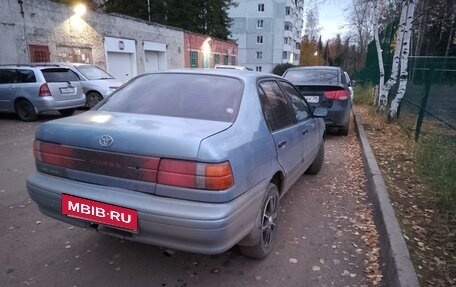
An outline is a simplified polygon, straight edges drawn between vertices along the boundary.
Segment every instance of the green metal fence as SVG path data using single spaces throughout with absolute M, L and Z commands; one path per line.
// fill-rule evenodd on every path
M 421 135 L 439 135 L 456 139 L 456 57 L 410 57 L 409 62 L 409 79 L 406 93 L 400 104 L 399 117 L 399 124 L 413 135 L 417 141 Z M 395 96 L 395 90 L 392 88 L 391 98 Z

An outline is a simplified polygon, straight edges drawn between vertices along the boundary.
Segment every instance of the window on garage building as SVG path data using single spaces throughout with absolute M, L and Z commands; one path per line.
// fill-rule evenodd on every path
M 224 65 L 228 65 L 229 60 L 229 56 L 228 55 L 224 55 L 223 59 L 223 63 Z
M 231 65 L 236 65 L 236 57 L 235 56 L 231 56 Z
M 214 54 L 214 65 L 220 64 L 220 54 Z
M 190 67 L 193 68 L 198 68 L 198 52 L 196 51 L 190 51 Z
M 50 54 L 48 46 L 42 45 L 34 45 L 30 44 L 29 46 L 30 58 L 30 62 L 49 62 L 50 60 Z

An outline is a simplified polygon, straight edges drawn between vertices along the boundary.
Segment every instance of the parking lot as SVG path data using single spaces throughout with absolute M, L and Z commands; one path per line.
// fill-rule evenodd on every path
M 40 116 L 36 122 L 28 123 L 17 120 L 16 115 L 0 114 L 0 226 L 2 231 L 0 235 L 1 257 L 0 286 L 255 286 L 372 286 L 380 279 L 379 244 L 373 220 L 372 208 L 366 196 L 366 181 L 358 142 L 353 127 L 348 136 L 328 136 L 326 143 L 326 157 L 322 171 L 316 176 L 304 175 L 281 200 L 279 219 L 279 239 L 272 254 L 264 260 L 258 261 L 243 257 L 236 247 L 220 255 L 210 256 L 163 249 L 159 247 L 126 241 L 74 227 L 44 216 L 30 199 L 25 187 L 26 177 L 35 170 L 32 149 L 32 142 L 35 129 L 41 122 L 61 117 L 57 115 Z

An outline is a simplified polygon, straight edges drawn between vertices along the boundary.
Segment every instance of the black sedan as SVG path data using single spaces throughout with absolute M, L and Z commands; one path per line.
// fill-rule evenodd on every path
M 322 66 L 308 66 L 306 67 L 300 67 L 290 68 L 285 72 L 283 76 L 294 84 L 305 97 L 310 106 L 315 107 L 324 107 L 328 109 L 328 115 L 325 119 L 326 127 L 335 129 L 340 135 L 347 135 L 349 131 L 350 115 L 351 103 L 349 86 L 350 84 L 343 71 L 340 67 Z

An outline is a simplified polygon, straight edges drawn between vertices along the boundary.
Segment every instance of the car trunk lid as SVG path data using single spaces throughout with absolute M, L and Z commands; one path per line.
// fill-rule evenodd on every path
M 295 85 L 300 92 L 306 99 L 309 104 L 313 107 L 320 107 L 331 108 L 333 104 L 334 97 L 327 97 L 328 92 L 334 92 L 338 91 L 342 92 L 347 90 L 343 86 L 335 85 Z
M 51 96 L 57 101 L 64 101 L 73 99 L 77 99 L 81 97 L 82 90 L 80 82 L 78 76 L 74 72 L 67 68 L 62 68 L 45 68 L 41 69 L 44 77 L 47 83 L 47 86 Z
M 54 164 L 66 170 L 62 171 L 58 168 L 49 173 L 91 183 L 120 187 L 151 193 L 155 193 L 155 178 L 160 159 L 167 158 L 196 161 L 201 141 L 230 127 L 232 123 L 194 119 L 158 116 L 90 111 L 73 117 L 60 119 L 42 124 L 37 130 L 36 137 L 38 143 L 52 143 L 51 145 L 35 146 L 35 151 L 41 149 L 45 155 L 51 154 L 47 161 L 51 166 Z M 37 160 L 37 166 L 45 172 L 49 166 L 40 166 Z

